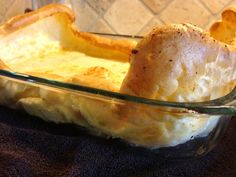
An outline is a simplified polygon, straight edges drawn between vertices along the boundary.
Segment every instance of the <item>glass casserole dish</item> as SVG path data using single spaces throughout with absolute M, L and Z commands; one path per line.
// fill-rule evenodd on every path
M 218 102 L 224 101 L 228 99 L 228 95 L 220 100 L 215 100 L 203 103 L 182 103 L 166 102 L 125 95 L 118 93 L 97 89 L 83 86 L 70 84 L 42 78 L 20 74 L 3 70 L 0 70 L 1 80 L 8 80 L 13 86 L 25 84 L 26 86 L 38 88 L 42 91 L 46 91 L 52 96 L 59 97 L 55 99 L 61 99 L 62 105 L 66 97 L 68 102 L 76 98 L 82 99 L 86 99 L 88 102 L 87 108 L 89 109 L 89 103 L 100 101 L 104 107 L 117 106 L 122 107 L 128 104 L 132 105 L 129 109 L 135 110 L 138 112 L 142 110 L 161 113 L 154 115 L 159 119 L 161 114 L 163 116 L 170 115 L 177 117 L 192 117 L 196 119 L 201 119 L 205 120 L 210 119 L 215 119 L 217 120 L 211 131 L 206 134 L 198 135 L 194 137 L 188 137 L 189 139 L 185 143 L 174 146 L 157 148 L 155 149 L 148 149 L 151 151 L 167 157 L 186 157 L 201 156 L 206 154 L 213 149 L 222 137 L 232 116 L 236 114 L 235 106 L 218 106 Z M 97 120 L 97 124 L 103 124 L 103 119 L 108 119 L 104 112 L 100 112 L 100 119 Z M 102 132 L 92 133 L 96 135 L 106 135 Z M 138 122 L 138 117 L 131 117 Z M 235 91 L 229 97 L 236 95 Z M 41 118 L 45 117 L 44 113 L 42 112 Z M 72 105 L 76 108 L 77 105 Z M 68 122 L 65 119 L 64 122 Z M 147 125 L 147 127 L 153 125 Z M 131 114 L 135 114 L 135 112 Z
M 225 130 L 230 120 L 231 116 L 236 114 L 234 105 L 235 95 L 235 88 L 230 94 L 218 99 L 205 102 L 183 103 L 161 101 L 123 94 L 112 91 L 90 87 L 68 82 L 58 79 L 52 79 L 26 74 L 22 74 L 14 70 L 8 70 L 3 67 L 0 71 L 1 78 L 0 83 L 0 103 L 15 108 L 22 108 L 30 114 L 38 116 L 48 121 L 55 121 L 55 117 L 57 118 L 56 122 L 61 123 L 74 123 L 86 128 L 97 135 L 109 136 L 121 139 L 133 146 L 137 146 L 146 148 L 156 153 L 169 157 L 179 157 L 200 156 L 206 154 L 217 144 Z M 63 48 L 67 52 L 72 52 L 63 45 Z M 115 38 L 129 37 L 127 36 L 117 36 Z M 16 63 L 14 67 L 17 68 L 20 63 Z M 7 51 L 5 56 L 8 56 L 9 51 Z M 77 54 L 72 56 L 77 58 Z M 120 64 L 120 60 L 115 62 Z

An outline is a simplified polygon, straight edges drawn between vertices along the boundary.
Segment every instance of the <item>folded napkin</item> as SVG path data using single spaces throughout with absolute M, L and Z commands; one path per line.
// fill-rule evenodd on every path
M 223 139 L 217 147 L 205 157 L 196 159 L 183 159 L 169 160 L 159 157 L 153 153 L 142 149 L 128 146 L 116 140 L 100 138 L 93 136 L 73 125 L 59 125 L 52 123 L 45 122 L 36 117 L 30 116 L 25 113 L 9 109 L 5 107 L 0 107 L 0 177 L 78 177 L 76 176 L 88 177 L 179 177 L 236 177 L 236 117 L 232 119 L 229 127 Z

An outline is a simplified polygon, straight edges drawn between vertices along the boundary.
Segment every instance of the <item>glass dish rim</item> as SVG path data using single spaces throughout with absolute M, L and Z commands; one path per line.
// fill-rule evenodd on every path
M 76 92 L 83 92 L 89 94 L 97 95 L 117 99 L 122 101 L 126 101 L 143 104 L 151 106 L 157 106 L 184 109 L 186 113 L 195 113 L 215 115 L 232 115 L 230 116 L 236 115 L 236 109 L 234 106 L 221 104 L 227 102 L 228 98 L 236 97 L 236 87 L 228 94 L 220 98 L 208 101 L 200 102 L 172 102 L 146 98 L 142 97 L 134 96 L 111 91 L 94 88 L 77 84 L 68 83 L 60 81 L 29 75 L 7 70 L 0 69 L 0 76 L 6 77 L 12 79 L 25 82 L 31 84 L 36 84 L 49 87 L 54 88 Z

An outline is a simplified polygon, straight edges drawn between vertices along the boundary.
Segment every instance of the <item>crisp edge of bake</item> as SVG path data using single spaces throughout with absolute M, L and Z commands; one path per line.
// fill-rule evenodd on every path
M 120 40 L 115 40 L 103 37 L 93 34 L 85 32 L 80 32 L 74 22 L 75 22 L 75 17 L 71 9 L 63 5 L 59 4 L 50 4 L 48 5 L 43 7 L 37 10 L 24 14 L 16 16 L 10 19 L 0 26 L 0 35 L 6 36 L 14 32 L 30 25 L 38 21 L 48 17 L 51 16 L 58 14 L 65 14 L 68 19 L 70 24 L 69 25 L 72 31 L 76 37 L 81 38 L 85 40 L 95 46 L 112 50 L 118 51 L 122 53 L 127 54 L 129 55 L 132 49 L 136 46 L 136 42 L 132 40 L 126 40 L 128 39 Z

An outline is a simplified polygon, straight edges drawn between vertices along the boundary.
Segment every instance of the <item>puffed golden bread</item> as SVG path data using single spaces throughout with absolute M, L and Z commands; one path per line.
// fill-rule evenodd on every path
M 158 100 L 182 102 L 190 102 L 203 101 L 215 99 L 223 96 L 230 92 L 236 85 L 236 74 L 235 70 L 236 64 L 236 55 L 234 46 L 227 45 L 216 40 L 200 29 L 190 24 L 173 24 L 156 28 L 142 40 L 137 45 L 130 57 L 130 66 L 128 72 L 125 77 L 120 90 L 121 93 Z M 155 148 L 178 145 L 187 141 L 194 137 L 205 136 L 209 134 L 218 122 L 220 116 L 212 116 L 193 114 L 179 114 L 173 110 L 170 112 L 166 112 L 157 107 L 153 107 L 127 102 L 117 107 L 110 109 L 107 103 L 98 104 L 94 100 L 81 100 L 81 111 L 96 127 L 100 127 L 101 130 L 116 137 L 121 137 L 129 142 L 151 148 Z M 114 115 L 107 121 L 106 119 L 109 115 Z
M 45 78 L 117 92 L 149 98 L 160 99 L 170 101 L 196 101 L 207 100 L 222 96 L 235 85 L 235 55 L 233 46 L 226 46 L 203 33 L 200 29 L 191 25 L 169 25 L 157 28 L 143 39 L 136 47 L 136 42 L 129 40 L 113 40 L 104 38 L 91 34 L 78 31 L 74 24 L 74 16 L 69 9 L 61 5 L 53 4 L 31 13 L 13 18 L 0 27 L 0 69 L 9 70 Z M 149 148 L 155 148 L 173 146 L 186 142 L 193 138 L 208 135 L 218 122 L 219 116 L 210 116 L 164 110 L 158 107 L 130 102 L 126 102 L 111 98 L 95 97 L 81 93 L 32 85 L 14 81 L 4 77 L 0 77 L 0 103 L 15 108 L 22 108 L 30 114 L 58 123 L 74 123 L 86 128 L 96 134 L 104 134 L 110 137 L 120 138 L 132 144 Z M 216 77 L 222 82 L 218 87 L 216 81 L 210 80 Z M 212 92 L 209 97 L 208 89 Z M 222 87 L 227 90 L 222 91 Z
M 80 32 L 74 24 L 75 18 L 71 10 L 65 6 L 58 4 L 51 4 L 40 9 L 26 14 L 17 16 L 9 20 L 0 27 L 0 69 L 8 70 L 16 72 L 55 80 L 64 82 L 89 86 L 96 88 L 118 92 L 124 76 L 129 66 L 128 60 L 130 52 L 137 43 L 131 40 L 116 40 L 105 38 L 85 32 Z M 68 95 L 63 91 L 58 91 L 38 87 L 14 81 L 1 76 L 0 87 L 0 103 L 15 108 L 23 108 L 29 113 L 54 122 L 72 122 L 77 123 L 83 126 L 88 126 L 85 119 L 82 117 L 78 106 L 74 106 Z
M 172 24 L 160 28 L 156 28 L 141 41 L 136 46 L 136 52 L 131 55 L 130 60 L 131 62 L 129 70 L 122 84 L 121 91 L 123 93 L 155 99 L 161 100 L 183 102 L 187 102 L 211 100 L 221 97 L 229 93 L 236 85 L 236 47 L 222 43 L 209 36 L 208 34 L 203 32 L 201 29 L 189 24 Z
M 228 44 L 235 45 L 236 29 L 236 6 L 232 6 L 232 7 L 225 9 L 222 14 L 222 19 L 217 21 L 212 24 L 209 30 L 211 36 L 216 39 L 220 41 Z

